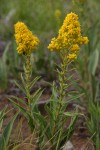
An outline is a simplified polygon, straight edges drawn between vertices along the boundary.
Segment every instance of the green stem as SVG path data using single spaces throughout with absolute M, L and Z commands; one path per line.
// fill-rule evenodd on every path
M 24 68 L 25 76 L 26 88 L 25 86 L 26 90 L 26 95 L 28 99 L 28 111 L 31 112 L 31 99 L 30 90 L 30 86 L 32 71 L 31 58 L 30 59 L 31 55 L 29 54 L 28 53 L 25 57 L 25 67 Z
M 57 111 L 59 116 L 59 113 L 62 107 L 62 103 L 66 94 L 65 84 L 66 82 L 66 76 L 67 70 L 66 70 L 68 63 L 67 64 L 66 59 L 62 59 L 61 70 L 59 73 L 59 82 L 60 86 L 59 89 L 59 93 L 58 106 L 58 110 Z M 64 58 L 64 57 L 63 56 L 63 58 Z
M 56 110 L 55 119 L 53 128 L 52 133 L 52 135 L 54 135 L 56 131 L 57 127 L 56 124 L 57 126 L 57 121 L 59 117 L 61 110 L 63 106 L 63 103 L 62 103 L 64 99 L 66 91 L 65 89 L 66 77 L 66 72 L 67 64 L 65 60 L 64 59 L 61 65 L 61 71 L 59 73 L 59 96 L 57 105 Z M 60 119 L 61 121 L 61 118 Z

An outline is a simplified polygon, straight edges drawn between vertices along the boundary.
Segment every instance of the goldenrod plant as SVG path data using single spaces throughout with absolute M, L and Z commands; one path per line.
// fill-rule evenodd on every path
M 17 50 L 19 54 L 23 55 L 25 61 L 24 64 L 24 75 L 25 76 L 21 75 L 22 84 L 24 85 L 20 85 L 16 82 L 17 86 L 23 91 L 27 100 L 27 102 L 26 102 L 22 99 L 15 96 L 13 96 L 9 99 L 23 114 L 26 118 L 30 127 L 32 132 L 35 130 L 37 134 L 36 150 L 37 149 L 47 149 L 47 145 L 49 144 L 50 148 L 56 150 L 61 149 L 62 145 L 64 148 L 64 145 L 70 138 L 73 133 L 76 120 L 77 120 L 78 113 L 77 111 L 71 112 L 66 111 L 69 103 L 70 99 L 68 101 L 68 88 L 69 84 L 67 83 L 68 79 L 67 75 L 68 71 L 68 66 L 77 59 L 77 57 L 80 47 L 80 45 L 87 44 L 88 42 L 88 38 L 81 35 L 81 31 L 80 24 L 78 18 L 78 17 L 75 13 L 71 12 L 66 17 L 63 24 L 59 30 L 59 32 L 57 37 L 52 39 L 50 45 L 49 43 L 48 49 L 50 49 L 50 51 L 55 51 L 59 53 L 61 59 L 61 63 L 58 67 L 57 71 L 58 75 L 58 87 L 55 82 L 53 82 L 52 87 L 52 94 L 49 102 L 50 104 L 51 105 L 45 104 L 45 108 L 49 116 L 43 116 L 38 109 L 37 105 L 37 101 L 38 101 L 43 91 L 39 88 L 34 94 L 31 94 L 31 90 L 32 86 L 36 83 L 39 78 L 40 77 L 36 77 L 33 81 L 32 78 L 32 73 L 31 58 L 30 60 L 31 54 L 38 45 L 39 43 L 39 39 L 35 36 L 32 33 L 23 22 L 19 22 L 15 24 L 15 35 L 17 46 Z M 66 122 L 68 118 L 70 119 L 70 123 L 66 126 Z
M 15 37 L 18 48 L 17 46 L 17 52 L 24 57 L 24 75 L 21 74 L 22 86 L 17 83 L 16 81 L 16 85 L 23 91 L 25 95 L 25 99 L 27 99 L 27 102 L 26 102 L 22 99 L 19 98 L 15 96 L 11 96 L 13 97 L 9 99 L 14 105 L 20 109 L 20 110 L 24 115 L 27 119 L 30 127 L 33 132 L 35 124 L 34 122 L 35 120 L 33 116 L 34 110 L 37 102 L 42 93 L 41 89 L 39 87 L 38 89 L 32 96 L 30 93 L 33 86 L 39 78 L 40 77 L 36 77 L 33 81 L 32 78 L 32 71 L 31 58 L 31 54 L 37 47 L 39 43 L 39 39 L 34 35 L 32 33 L 23 22 L 17 22 L 15 25 Z M 18 103 L 14 100 L 16 100 L 20 103 Z M 22 103 L 23 107 L 21 105 Z
M 61 64 L 59 65 L 58 66 L 57 72 L 58 74 L 58 85 L 59 83 L 58 87 L 55 82 L 53 83 L 52 88 L 52 95 L 50 101 L 50 106 L 46 105 L 45 104 L 45 108 L 49 115 L 50 116 L 46 118 L 41 114 L 37 114 L 37 118 L 39 119 L 39 125 L 40 123 L 39 130 L 40 130 L 39 135 L 40 137 L 38 143 L 38 149 L 46 149 L 46 147 L 49 143 L 51 149 L 56 150 L 61 149 L 61 148 L 70 138 L 73 133 L 76 120 L 77 120 L 78 113 L 76 112 L 68 112 L 67 110 L 66 112 L 69 101 L 68 100 L 68 86 L 69 86 L 67 82 L 68 81 L 68 77 L 66 76 L 68 71 L 68 67 L 70 63 L 75 61 L 77 58 L 78 52 L 80 48 L 80 45 L 89 43 L 88 42 L 88 38 L 81 35 L 81 31 L 80 24 L 78 18 L 78 17 L 75 13 L 71 12 L 66 17 L 63 24 L 59 30 L 58 36 L 57 37 L 52 39 L 51 42 L 48 47 L 50 50 L 51 51 L 55 51 L 59 53 L 60 55 L 61 60 Z M 71 120 L 71 122 L 67 125 L 66 126 L 66 122 L 69 117 Z M 47 138 L 47 144 L 45 141 Z

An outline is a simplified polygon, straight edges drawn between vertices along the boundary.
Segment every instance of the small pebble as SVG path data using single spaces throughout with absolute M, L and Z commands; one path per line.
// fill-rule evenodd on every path
M 64 146 L 62 150 L 74 150 L 74 146 L 73 145 L 69 140 Z

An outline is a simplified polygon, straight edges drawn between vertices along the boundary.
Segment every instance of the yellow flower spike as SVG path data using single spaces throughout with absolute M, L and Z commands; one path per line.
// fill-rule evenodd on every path
M 88 42 L 88 38 L 81 35 L 81 27 L 79 22 L 78 17 L 76 14 L 71 12 L 71 13 L 67 15 L 63 23 L 63 24 L 59 30 L 58 35 L 57 37 L 52 39 L 51 42 L 48 47 L 49 50 L 59 52 L 60 54 L 61 61 L 60 65 L 57 69 L 58 77 L 58 85 L 57 87 L 58 91 L 57 96 L 58 94 L 57 100 L 57 104 L 55 108 L 55 115 L 54 124 L 52 128 L 52 135 L 55 135 L 55 132 L 56 134 L 58 129 L 56 128 L 58 124 L 57 123 L 58 118 L 61 118 L 61 112 L 63 109 L 64 111 L 63 106 L 65 106 L 64 102 L 66 99 L 67 93 L 66 93 L 68 85 L 68 81 L 67 74 L 69 70 L 69 64 L 77 59 L 77 55 L 81 44 L 87 44 Z M 60 136 L 62 135 L 58 133 L 59 134 Z M 59 149 L 58 147 L 55 148 Z
M 36 47 L 37 47 L 39 43 L 39 39 L 35 36 L 32 34 L 32 33 L 23 22 L 17 22 L 15 25 L 15 37 L 17 45 L 18 45 L 17 50 L 19 54 L 23 54 L 23 53 L 27 54 L 31 54 Z
M 58 36 L 57 37 L 52 39 L 50 45 L 49 43 L 48 49 L 50 49 L 52 51 L 58 51 L 64 53 L 65 56 L 65 49 L 66 51 L 66 55 L 68 55 L 68 58 L 71 59 L 75 60 L 77 58 L 76 54 L 79 50 L 79 46 L 83 44 L 87 44 L 89 40 L 88 39 L 87 37 L 83 37 L 81 34 L 81 29 L 80 24 L 78 18 L 78 14 L 77 16 L 76 14 L 72 12 L 68 14 L 65 19 L 63 23 L 63 24 L 59 30 Z

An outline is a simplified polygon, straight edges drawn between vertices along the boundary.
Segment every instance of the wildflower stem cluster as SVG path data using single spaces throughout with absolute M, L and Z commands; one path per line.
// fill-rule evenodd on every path
M 53 137 L 57 132 L 59 127 L 58 127 L 59 125 L 61 129 L 60 131 L 55 138 L 59 137 L 63 137 L 63 129 L 67 118 L 63 115 L 61 115 L 65 112 L 68 102 L 65 103 L 67 96 L 67 82 L 66 84 L 67 79 L 66 74 L 68 70 L 68 66 L 71 62 L 76 60 L 77 59 L 77 55 L 80 48 L 79 46 L 83 44 L 87 44 L 88 42 L 88 38 L 81 35 L 81 31 L 80 24 L 78 20 L 78 16 L 74 13 L 69 13 L 65 19 L 63 24 L 59 30 L 58 36 L 57 37 L 52 39 L 51 42 L 48 47 L 51 51 L 55 51 L 60 53 L 61 62 L 60 69 L 59 71 L 58 69 L 58 74 L 59 78 L 58 79 L 59 83 L 58 92 L 58 96 L 57 105 L 55 111 L 55 117 L 53 126 L 52 131 Z M 59 142 L 56 143 L 58 144 L 54 147 L 58 148 L 61 143 Z M 72 131 L 74 126 L 73 124 Z M 71 129 L 70 132 L 68 133 L 71 133 Z M 62 142 L 64 140 L 63 138 Z
M 77 59 L 77 55 L 80 48 L 79 49 L 79 45 L 86 44 L 88 43 L 88 38 L 81 35 L 81 31 L 80 24 L 78 20 L 78 16 L 74 13 L 71 12 L 71 13 L 67 15 L 63 23 L 63 24 L 59 30 L 59 32 L 57 38 L 53 38 L 51 41 L 51 42 L 48 47 L 51 51 L 55 51 L 60 53 L 61 61 L 62 61 L 60 71 L 58 71 L 59 79 L 59 90 L 58 103 L 57 107 L 56 118 L 57 118 L 60 112 L 60 110 L 62 107 L 62 103 L 66 94 L 66 76 L 67 68 L 68 64 Z
M 28 122 L 33 132 L 34 126 L 38 130 L 39 138 L 38 145 L 38 149 L 46 149 L 43 147 L 45 147 L 43 143 L 46 139 L 50 142 L 51 146 L 51 148 L 57 150 L 61 148 L 63 142 L 64 145 L 67 139 L 68 140 L 73 132 L 74 131 L 74 127 L 77 116 L 78 115 L 70 115 L 72 121 L 68 129 L 64 130 L 64 125 L 65 127 L 66 120 L 69 116 L 65 114 L 66 109 L 67 105 L 68 104 L 66 100 L 67 96 L 67 82 L 66 84 L 67 79 L 66 75 L 68 70 L 68 66 L 71 62 L 76 60 L 80 45 L 89 43 L 88 42 L 88 38 L 81 35 L 81 31 L 80 24 L 78 20 L 78 16 L 74 13 L 69 13 L 65 19 L 63 24 L 59 30 L 59 32 L 57 38 L 53 38 L 50 43 L 48 47 L 51 51 L 56 51 L 60 53 L 61 61 L 61 65 L 60 63 L 59 67 L 58 71 L 57 69 L 59 86 L 55 85 L 51 87 L 53 92 L 50 101 L 50 107 L 46 106 L 45 105 L 48 115 L 49 113 L 49 117 L 47 120 L 38 109 L 34 109 L 34 108 L 42 93 L 39 88 L 33 95 L 30 94 L 30 90 L 32 86 L 37 80 L 37 78 L 35 79 L 31 82 L 32 71 L 31 58 L 31 54 L 35 48 L 36 48 L 39 43 L 39 39 L 35 36 L 32 33 L 23 22 L 18 22 L 15 26 L 15 34 L 16 42 L 18 46 L 17 49 L 18 53 L 23 55 L 25 59 L 24 72 L 25 79 L 24 80 L 22 76 L 22 81 L 23 81 L 27 99 L 28 101 L 28 108 L 27 106 L 28 113 L 16 103 L 14 103 L 24 114 L 28 120 Z

